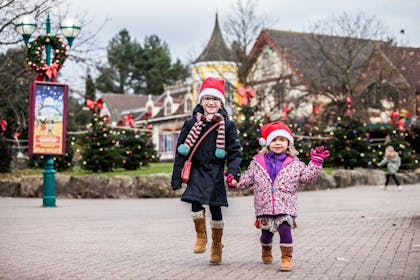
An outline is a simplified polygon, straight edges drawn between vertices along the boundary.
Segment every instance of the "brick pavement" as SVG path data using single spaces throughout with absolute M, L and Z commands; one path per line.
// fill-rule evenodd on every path
M 253 228 L 253 197 L 229 197 L 230 207 L 224 208 L 225 224 L 223 262 L 220 266 L 208 264 L 209 250 L 202 254 L 192 254 L 194 238 L 193 224 L 190 218 L 189 205 L 177 199 L 99 200 L 57 199 L 57 208 L 41 208 L 42 199 L 0 198 L 0 279 L 274 279 L 420 279 L 420 185 L 405 185 L 403 192 L 379 190 L 378 186 L 360 186 L 341 189 L 299 193 L 299 227 L 293 234 L 295 245 L 294 268 L 292 272 L 278 272 L 279 254 L 278 235 L 275 236 L 274 261 L 270 266 L 260 263 L 259 231 Z

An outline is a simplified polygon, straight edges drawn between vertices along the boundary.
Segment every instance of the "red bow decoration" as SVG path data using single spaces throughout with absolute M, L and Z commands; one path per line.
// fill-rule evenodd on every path
M 128 115 L 123 116 L 123 119 L 126 126 L 130 125 L 131 127 L 135 127 L 136 124 L 134 118 L 133 120 L 132 114 Z
M 244 106 L 248 105 L 250 99 L 254 98 L 255 96 L 255 91 L 249 86 L 246 88 L 245 89 L 242 85 L 241 87 L 238 87 L 237 90 L 238 93 L 241 97 L 240 105 L 246 105 Z
M 318 105 L 314 105 L 313 108 L 313 113 L 317 115 L 319 115 L 321 110 L 321 106 L 319 103 Z
M 5 120 L 0 120 L 0 126 L 2 129 L 2 131 L 6 131 L 7 125 L 7 121 Z
M 350 97 L 346 97 L 347 105 L 346 115 L 349 116 L 351 115 L 352 102 L 352 98 Z
M 284 104 L 283 107 L 282 119 L 285 120 L 289 119 L 288 118 L 288 114 L 292 109 L 292 107 L 291 107 L 286 104 Z
M 404 130 L 405 122 L 405 118 L 404 120 L 403 118 L 399 120 L 398 123 L 398 129 L 400 130 Z
M 391 124 L 394 125 L 398 125 L 400 114 L 401 113 L 397 110 L 394 110 L 390 115 L 391 120 Z
M 406 119 L 402 118 L 397 122 L 398 128 L 398 129 L 402 131 L 403 129 L 404 131 L 405 124 L 405 120 Z
M 103 100 L 101 98 L 96 101 L 94 101 L 90 99 L 86 99 L 86 105 L 90 110 L 94 111 L 96 109 L 94 108 L 99 108 L 100 111 L 103 107 Z
M 58 69 L 59 65 L 57 63 L 53 63 L 53 64 L 45 66 L 46 70 L 45 75 L 52 81 L 54 81 L 56 76 L 57 76 Z
M 150 111 L 146 111 L 145 113 L 145 117 L 148 118 L 152 115 L 152 112 Z

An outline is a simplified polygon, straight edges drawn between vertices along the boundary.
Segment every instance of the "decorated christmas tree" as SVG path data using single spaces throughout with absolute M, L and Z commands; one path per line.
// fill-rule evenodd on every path
M 83 149 L 81 154 L 83 159 L 81 166 L 84 169 L 96 172 L 101 171 L 105 172 L 112 171 L 118 164 L 121 160 L 118 148 L 116 145 L 116 131 L 107 125 L 108 119 L 106 116 L 99 116 L 98 112 L 95 112 L 93 116 L 92 122 L 88 129 L 88 133 L 86 135 Z
M 370 151 L 371 147 L 369 143 L 369 136 L 366 125 L 362 123 L 359 119 L 353 116 L 346 115 L 341 117 L 338 117 L 331 132 L 333 138 L 330 149 L 331 153 L 329 160 L 337 167 L 341 166 L 347 169 L 352 169 L 356 167 L 368 167 Z
M 122 129 L 118 134 L 119 152 L 121 156 L 121 164 L 124 169 L 129 170 L 135 170 L 143 166 L 148 166 L 150 161 L 156 161 L 158 158 L 156 150 L 154 145 L 151 140 L 151 136 L 149 132 L 143 130 L 135 129 Z
M 246 105 L 241 107 L 240 116 L 240 120 L 237 127 L 240 132 L 239 136 L 242 149 L 242 167 L 247 168 L 253 157 L 260 151 L 261 147 L 258 140 L 261 136 L 259 127 L 264 123 L 264 118 L 258 117 L 256 113 L 260 111 L 257 106 Z

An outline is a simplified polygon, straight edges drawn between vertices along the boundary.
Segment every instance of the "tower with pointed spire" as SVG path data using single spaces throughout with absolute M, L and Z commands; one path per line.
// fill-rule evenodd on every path
M 226 86 L 225 90 L 227 101 L 226 105 L 229 106 L 233 97 L 233 91 L 237 86 L 238 82 L 237 71 L 237 66 L 232 51 L 226 44 L 219 25 L 218 14 L 216 13 L 214 28 L 210 39 L 202 52 L 192 65 L 192 91 L 194 100 L 197 100 L 198 92 L 202 80 L 209 77 L 223 78 L 226 82 Z

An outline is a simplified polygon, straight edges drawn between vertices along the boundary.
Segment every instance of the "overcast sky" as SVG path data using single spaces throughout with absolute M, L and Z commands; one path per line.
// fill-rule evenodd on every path
M 238 0 L 100 0 L 70 0 L 72 12 L 86 13 L 93 21 L 82 32 L 94 32 L 105 20 L 109 19 L 104 28 L 98 35 L 98 44 L 102 47 L 106 47 L 109 41 L 123 28 L 127 28 L 131 36 L 138 41 L 142 42 L 145 36 L 154 34 L 158 36 L 169 45 L 172 59 L 180 58 L 185 64 L 199 55 L 210 38 L 214 23 L 215 15 L 217 10 L 222 30 L 224 21 L 232 10 L 232 4 Z M 346 13 L 354 15 L 362 12 L 369 16 L 376 16 L 378 20 L 389 28 L 389 34 L 407 46 L 420 47 L 420 0 L 272 0 L 257 0 L 257 14 L 264 15 L 276 20 L 275 25 L 269 28 L 284 30 L 308 32 L 311 23 L 327 19 L 332 16 Z M 399 33 L 404 28 L 404 34 Z
M 110 19 L 98 36 L 102 45 L 106 46 L 110 39 L 122 29 L 127 28 L 133 38 L 139 41 L 143 41 L 144 37 L 153 34 L 158 36 L 168 44 L 171 51 L 172 58 L 180 58 L 185 63 L 194 52 L 198 56 L 210 37 L 214 24 L 215 13 L 218 12 L 221 25 L 232 9 L 232 4 L 237 0 L 100 0 L 71 0 L 73 8 L 86 12 L 95 21 L 86 28 L 93 30 L 106 19 Z M 420 0 L 414 0 L 310 0 L 258 0 L 257 5 L 257 14 L 263 14 L 276 19 L 276 24 L 273 29 L 297 31 L 309 31 L 309 24 L 335 15 L 339 15 L 344 13 L 355 14 L 362 12 L 370 16 L 375 16 L 385 25 L 389 27 L 390 35 L 394 35 L 397 39 L 414 47 L 420 47 Z M 401 28 L 405 31 L 404 35 L 400 34 Z

